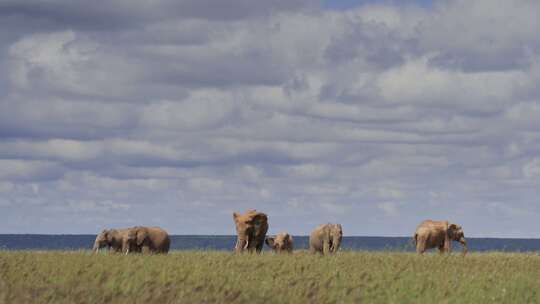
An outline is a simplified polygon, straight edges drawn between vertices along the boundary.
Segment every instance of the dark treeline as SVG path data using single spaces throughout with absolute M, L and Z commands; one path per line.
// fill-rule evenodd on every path
M 0 250 L 25 250 L 29 249 L 42 250 L 91 249 L 96 235 L 49 235 L 27 234 L 0 234 Z M 409 237 L 343 237 L 342 250 L 374 250 L 413 251 L 413 246 Z M 209 236 L 171 235 L 171 250 L 190 250 L 197 249 L 220 250 L 233 250 L 236 240 L 236 236 Z M 469 238 L 469 251 L 540 251 L 540 239 L 513 239 L 491 238 Z M 295 249 L 308 249 L 308 236 L 294 236 Z M 454 243 L 454 248 L 460 244 Z

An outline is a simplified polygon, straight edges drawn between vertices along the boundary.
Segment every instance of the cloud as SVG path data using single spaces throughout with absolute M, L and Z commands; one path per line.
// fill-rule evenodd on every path
M 540 159 L 538 158 L 534 158 L 523 166 L 523 173 L 526 178 L 531 179 L 538 179 L 540 176 Z
M 83 212 L 96 211 L 106 213 L 104 212 L 109 212 L 113 210 L 122 210 L 124 211 L 129 209 L 130 205 L 122 203 L 116 203 L 109 201 L 100 202 L 88 201 L 73 201 L 69 202 L 69 206 L 73 209 L 79 212 Z
M 518 1 L 511 4 L 504 1 L 477 1 L 473 3 L 459 0 L 440 4 L 437 8 L 437 12 L 430 17 L 421 30 L 424 37 L 420 42 L 426 50 L 434 51 L 437 55 L 430 61 L 433 65 L 447 69 L 455 69 L 472 72 L 523 70 L 532 64 L 539 51 L 540 41 L 532 29 L 538 26 L 538 20 L 532 17 L 534 11 L 539 8 L 539 4 L 528 1 Z M 489 10 L 490 14 L 484 14 L 485 10 Z
M 399 213 L 397 204 L 392 202 L 382 202 L 377 204 L 377 207 L 383 211 L 387 216 L 397 216 Z
M 79 217 L 76 233 L 92 233 L 105 227 L 138 224 L 160 225 L 174 233 L 233 234 L 230 212 L 256 208 L 269 213 L 272 228 L 306 235 L 316 223 L 340 221 L 349 235 L 409 235 L 419 221 L 427 218 L 455 220 L 464 226 L 469 236 L 539 236 L 540 230 L 527 224 L 540 210 L 536 207 L 540 145 L 537 118 L 540 107 L 540 41 L 536 33 L 538 4 L 528 1 L 435 1 L 433 5 L 388 3 L 366 4 L 340 10 L 325 10 L 319 1 L 233 1 L 211 5 L 206 1 L 110 1 L 101 5 L 55 1 L 5 1 L 0 4 L 0 67 L 5 73 L 0 74 L 0 217 L 8 232 L 62 232 Z
M 0 159 L 0 166 L 2 169 L 0 172 L 0 180 L 9 181 L 15 181 L 36 180 L 40 181 L 52 179 L 56 179 L 62 176 L 62 170 L 61 166 L 54 162 L 44 161 L 31 161 L 12 159 Z
M 186 18 L 198 18 L 212 20 L 232 20 L 251 17 L 264 16 L 282 11 L 298 11 L 313 8 L 317 2 L 308 0 L 279 1 L 269 0 L 262 4 L 258 4 L 243 0 L 236 0 L 225 3 L 217 3 L 206 0 L 185 0 L 181 1 L 163 0 L 149 2 L 143 1 L 130 1 L 120 0 L 108 1 L 98 6 L 83 3 L 79 4 L 58 0 L 46 1 L 30 1 L 22 2 L 9 0 L 1 2 L 0 11 L 5 16 L 10 17 L 15 16 L 46 25 L 51 29 L 58 27 L 73 27 L 79 30 L 117 30 L 135 26 L 135 27 L 165 19 Z

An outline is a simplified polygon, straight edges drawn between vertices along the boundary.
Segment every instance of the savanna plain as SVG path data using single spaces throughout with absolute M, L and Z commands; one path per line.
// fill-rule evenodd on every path
M 260 255 L 248 254 L 236 255 L 230 252 L 216 251 L 173 251 L 166 255 L 126 255 L 107 253 L 92 254 L 88 251 L 0 251 L 0 303 L 540 303 L 540 253 L 469 253 L 464 259 L 460 254 L 442 255 L 431 253 L 420 256 L 406 252 L 389 252 L 343 251 L 328 257 L 312 255 L 305 251 L 300 250 L 291 255 L 266 252 Z

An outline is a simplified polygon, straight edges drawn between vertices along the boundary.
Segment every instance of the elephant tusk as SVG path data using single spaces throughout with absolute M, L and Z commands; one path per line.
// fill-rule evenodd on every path
M 249 237 L 246 241 L 246 242 L 243 249 L 247 249 L 249 245 Z
M 462 251 L 463 255 L 467 255 L 466 254 L 468 251 L 467 245 L 465 239 L 463 238 L 461 239 L 460 240 L 461 245 L 462 243 L 463 249 Z

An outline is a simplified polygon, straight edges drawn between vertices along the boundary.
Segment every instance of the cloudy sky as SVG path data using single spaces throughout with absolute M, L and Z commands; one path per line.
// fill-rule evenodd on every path
M 341 222 L 346 235 L 410 236 L 421 219 L 446 219 L 461 224 L 470 237 L 540 237 L 540 71 L 539 0 L 374 1 L 252 0 L 116 0 L 95 2 L 59 0 L 1 0 L 0 9 L 0 233 L 94 233 L 102 228 L 135 225 L 160 225 L 173 234 L 234 234 L 231 212 L 254 207 L 269 214 L 271 233 L 286 230 L 295 234 L 307 234 L 316 223 Z

